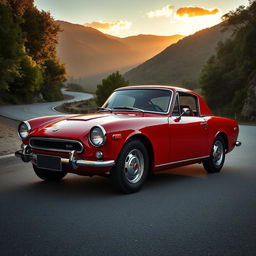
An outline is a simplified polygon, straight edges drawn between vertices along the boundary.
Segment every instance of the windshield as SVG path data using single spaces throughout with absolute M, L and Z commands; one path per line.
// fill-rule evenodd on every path
M 139 111 L 164 113 L 168 113 L 172 92 L 168 90 L 158 89 L 128 89 L 126 90 L 122 90 L 114 92 L 103 106 L 106 109 L 132 111 L 130 110 Z

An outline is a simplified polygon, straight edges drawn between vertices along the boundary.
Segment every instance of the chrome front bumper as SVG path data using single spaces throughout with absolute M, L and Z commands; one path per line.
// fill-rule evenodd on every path
M 73 169 L 75 169 L 81 166 L 88 167 L 110 167 L 116 164 L 114 160 L 103 161 L 99 160 L 98 161 L 94 161 L 79 159 L 75 158 L 75 151 L 71 151 L 69 154 L 69 158 L 60 157 L 61 163 L 65 164 L 69 164 Z M 37 156 L 37 155 L 31 152 L 30 151 L 28 146 L 24 146 L 23 149 L 15 152 L 15 156 L 22 159 L 24 162 L 28 162 L 32 160 L 35 160 L 36 162 Z

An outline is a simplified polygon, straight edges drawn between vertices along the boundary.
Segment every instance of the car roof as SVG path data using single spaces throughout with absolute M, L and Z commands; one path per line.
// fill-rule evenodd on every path
M 120 90 L 139 89 L 163 89 L 173 91 L 174 93 L 178 92 L 189 93 L 197 97 L 199 101 L 199 104 L 202 117 L 203 116 L 211 116 L 213 115 L 211 111 L 206 103 L 202 97 L 197 93 L 193 91 L 180 87 L 173 86 L 169 85 L 134 85 L 132 86 L 128 86 L 119 88 L 114 91 L 116 91 Z
M 123 87 L 116 89 L 116 91 L 120 90 L 129 89 L 164 89 L 176 91 L 183 92 L 188 92 L 193 93 L 192 91 L 181 87 L 172 86 L 168 85 L 132 85 L 134 86 L 129 86 Z

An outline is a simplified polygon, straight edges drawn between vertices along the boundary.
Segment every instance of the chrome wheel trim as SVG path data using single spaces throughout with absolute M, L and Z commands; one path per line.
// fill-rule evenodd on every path
M 132 149 L 127 155 L 125 161 L 124 170 L 125 176 L 128 182 L 134 184 L 140 181 L 143 175 L 144 171 L 144 157 L 142 153 L 139 149 Z
M 212 155 L 213 159 L 213 162 L 216 167 L 219 167 L 222 163 L 224 156 L 224 147 L 221 141 L 217 140 L 216 140 L 213 146 L 213 151 Z

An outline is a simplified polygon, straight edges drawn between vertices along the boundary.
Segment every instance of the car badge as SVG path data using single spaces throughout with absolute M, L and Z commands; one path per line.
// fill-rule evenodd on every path
M 52 132 L 56 132 L 60 129 L 57 127 L 56 127 L 52 129 Z

